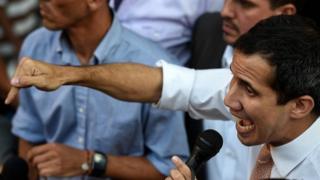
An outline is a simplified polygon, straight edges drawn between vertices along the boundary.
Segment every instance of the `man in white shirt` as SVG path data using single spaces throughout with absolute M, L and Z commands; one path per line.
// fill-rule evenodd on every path
M 233 48 L 232 46 L 239 37 L 241 35 L 246 32 L 259 21 L 271 16 L 281 14 L 286 14 L 290 15 L 295 14 L 301 5 L 297 1 L 271 0 L 267 0 L 263 1 L 259 0 L 237 1 L 233 0 L 225 0 L 224 6 L 221 13 L 206 13 L 199 18 L 195 24 L 191 46 L 192 54 L 190 63 L 191 67 L 196 69 L 229 68 L 233 57 Z M 193 121 L 188 122 L 193 128 L 192 124 L 199 123 L 203 123 L 203 129 L 216 129 L 222 136 L 224 140 L 223 146 L 216 156 L 207 162 L 207 173 L 208 179 L 221 179 L 225 180 L 238 179 L 242 179 L 246 171 L 249 175 L 248 167 L 250 150 L 240 142 L 236 135 L 236 130 L 233 121 L 225 122 L 215 118 L 214 121 L 210 120 L 197 122 Z
M 190 52 L 189 45 L 194 24 L 197 18 L 205 12 L 220 11 L 223 4 L 223 0 L 147 0 L 110 0 L 110 6 L 114 8 L 116 12 L 116 16 L 125 27 L 133 31 L 158 43 L 178 58 L 177 64 L 184 65 L 190 58 Z
M 318 50 L 320 46 L 320 37 L 319 28 L 309 24 L 294 16 L 280 17 L 272 18 L 259 24 L 236 42 L 233 62 L 230 67 L 233 75 L 229 91 L 224 100 L 235 120 L 238 138 L 244 144 L 250 146 L 264 144 L 268 146 L 271 153 L 272 165 L 267 177 L 252 175 L 250 179 L 265 178 L 310 179 L 319 179 L 320 144 L 319 139 L 320 122 L 319 118 L 320 112 L 319 82 L 320 54 Z M 191 173 L 187 166 L 175 156 L 173 160 L 178 169 L 171 171 L 171 175 L 166 180 L 191 179 Z M 251 158 L 262 160 L 253 153 Z
M 243 144 L 250 146 L 262 144 L 268 144 L 274 164 L 270 176 L 271 178 L 310 179 L 319 179 L 320 169 L 320 142 L 317 138 L 320 134 L 320 121 L 318 120 L 320 105 L 319 93 L 320 85 L 319 79 L 320 73 L 320 55 L 318 51 L 320 47 L 320 36 L 318 27 L 311 24 L 296 16 L 277 16 L 264 21 L 258 25 L 236 43 L 234 59 L 231 68 L 233 75 L 229 91 L 225 99 L 225 103 L 230 109 L 232 115 L 236 121 L 236 126 L 238 137 Z M 231 116 L 227 108 L 221 105 L 227 89 L 227 84 L 218 84 L 220 90 L 210 91 L 210 82 L 215 85 L 215 78 L 222 78 L 209 71 L 196 71 L 163 63 L 163 68 L 150 68 L 142 65 L 126 64 L 117 64 L 92 67 L 60 67 L 37 62 L 26 58 L 22 61 L 12 82 L 13 86 L 20 87 L 34 85 L 43 90 L 53 90 L 64 84 L 76 84 L 95 88 L 121 99 L 135 101 L 158 102 L 158 106 L 173 109 L 186 110 L 195 117 L 222 118 L 227 119 Z M 170 179 L 190 179 L 190 170 L 175 157 L 173 162 L 178 166 L 178 170 L 172 170 Z M 18 89 L 12 88 L 7 100 L 9 102 Z M 251 159 L 256 159 L 258 146 L 254 146 Z M 187 84 L 185 79 L 193 79 L 192 83 Z M 174 77 L 167 77 L 171 73 L 175 73 Z M 231 73 L 226 79 L 231 79 Z

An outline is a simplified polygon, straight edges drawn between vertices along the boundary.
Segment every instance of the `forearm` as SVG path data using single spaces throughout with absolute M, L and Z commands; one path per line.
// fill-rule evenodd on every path
M 64 76 L 63 84 L 72 84 L 84 86 L 96 89 L 101 91 L 109 95 L 122 100 L 131 101 L 156 102 L 160 99 L 162 87 L 162 73 L 161 68 L 154 68 L 139 64 L 109 64 L 107 65 L 92 66 L 82 67 L 63 67 L 61 74 L 69 74 L 68 76 Z
M 23 58 L 20 63 L 14 76 L 10 83 L 13 86 L 7 96 L 5 103 L 7 104 L 11 103 L 18 94 L 19 88 L 34 86 L 41 90 L 50 91 L 58 89 L 61 85 L 81 85 L 99 90 L 118 99 L 128 101 L 151 102 L 156 102 L 160 99 L 162 88 L 162 68 L 154 68 L 139 64 L 131 64 L 127 63 L 119 64 L 109 64 L 94 66 L 79 67 L 65 66 L 59 66 L 32 60 L 28 58 Z
M 166 177 L 160 173 L 145 157 L 120 156 L 112 156 L 108 155 L 108 164 L 106 174 L 109 177 L 116 179 L 140 179 L 138 180 L 147 179 L 163 179 Z

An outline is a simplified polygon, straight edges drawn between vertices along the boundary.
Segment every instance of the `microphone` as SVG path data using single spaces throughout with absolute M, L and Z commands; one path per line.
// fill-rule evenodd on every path
M 209 160 L 209 159 L 217 154 L 221 148 L 223 144 L 223 140 L 220 134 L 216 131 L 212 129 L 208 129 L 208 130 L 203 131 L 197 138 L 190 157 L 189 158 L 186 163 L 187 165 L 191 170 L 194 175 L 198 170 L 199 170 L 203 163 Z
M 26 161 L 21 158 L 17 156 L 14 156 L 10 158 L 4 163 L 2 171 L 0 178 L 0 180 L 28 180 L 28 165 Z

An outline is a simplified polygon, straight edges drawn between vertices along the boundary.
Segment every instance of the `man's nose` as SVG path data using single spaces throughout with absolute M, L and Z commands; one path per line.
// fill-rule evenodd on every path
M 238 92 L 236 83 L 232 82 L 231 84 L 230 82 L 230 87 L 228 92 L 224 99 L 224 104 L 231 109 L 237 111 L 241 110 L 242 108 L 239 98 L 239 92 Z
M 220 14 L 221 14 L 222 17 L 227 18 L 232 18 L 234 15 L 234 10 L 232 9 L 234 9 L 232 1 L 234 0 L 225 0 L 223 8 Z

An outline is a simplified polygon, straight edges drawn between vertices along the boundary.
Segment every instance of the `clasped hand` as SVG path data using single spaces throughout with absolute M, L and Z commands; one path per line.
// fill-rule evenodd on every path
M 42 176 L 54 176 L 58 177 L 73 176 L 77 176 L 81 175 L 85 173 L 81 168 L 81 164 L 87 161 L 86 156 L 86 152 L 81 150 L 77 149 L 61 144 L 53 143 L 42 145 L 33 147 L 27 154 L 27 159 L 30 164 L 36 168 L 39 175 Z

